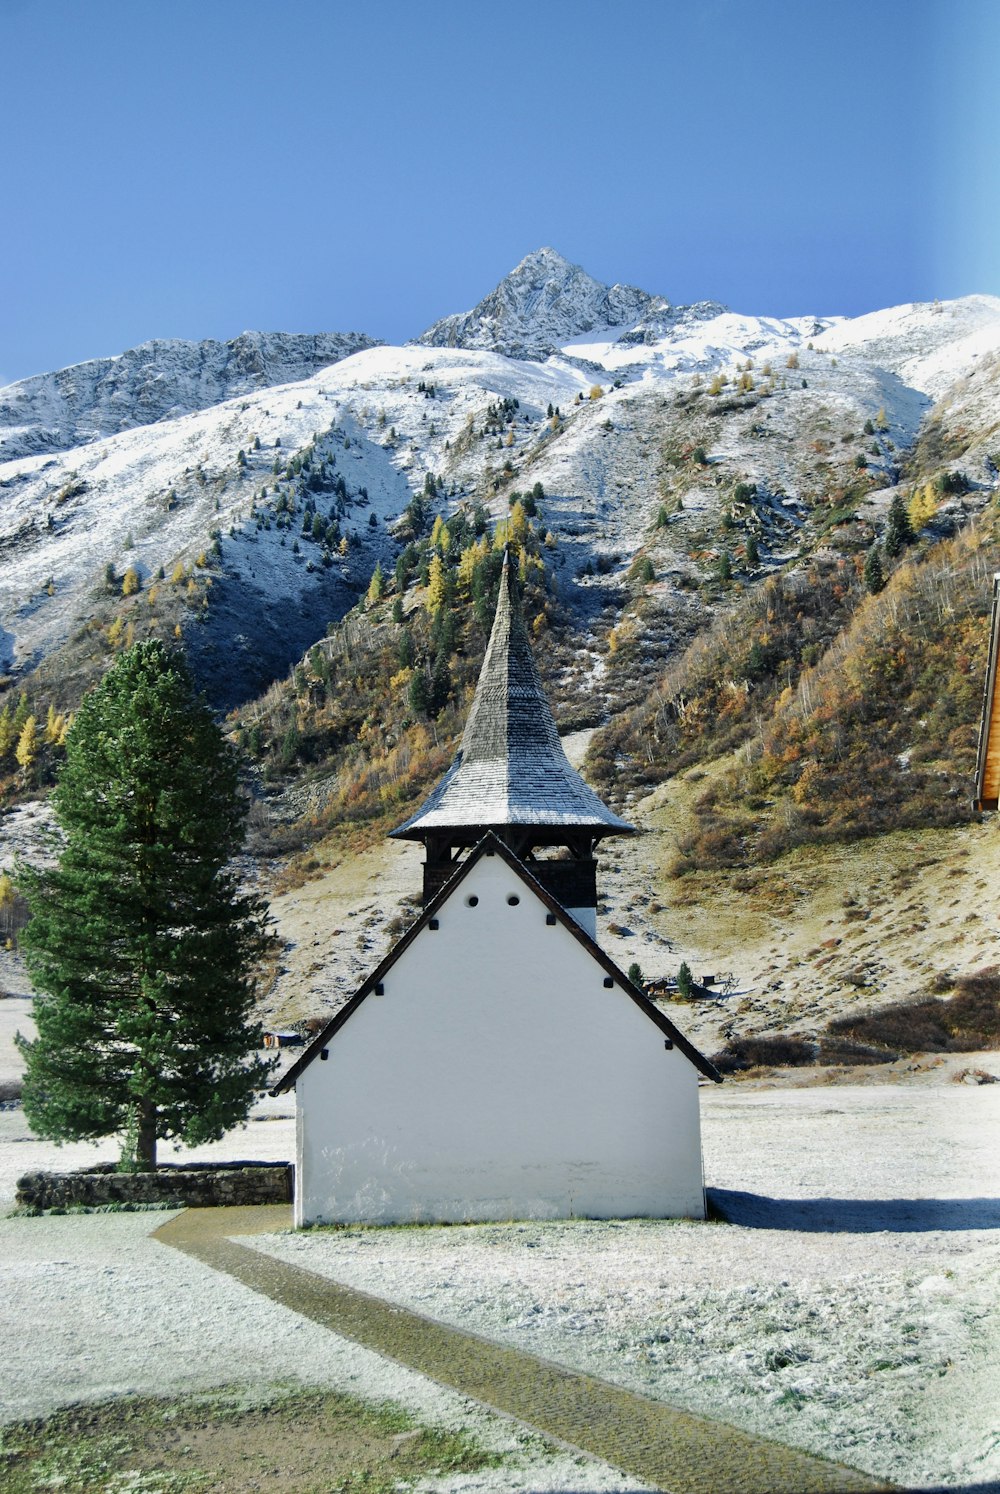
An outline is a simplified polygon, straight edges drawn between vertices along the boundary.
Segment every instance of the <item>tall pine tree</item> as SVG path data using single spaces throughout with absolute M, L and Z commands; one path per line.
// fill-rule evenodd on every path
M 891 558 L 896 558 L 906 546 L 912 543 L 915 537 L 913 529 L 901 491 L 897 489 L 892 498 L 888 513 L 883 545 L 886 555 Z
M 18 1041 L 26 1060 L 23 1109 L 37 1134 L 58 1141 L 124 1134 L 123 1164 L 155 1169 L 157 1139 L 175 1138 L 191 1146 L 216 1139 L 244 1118 L 269 1069 L 254 1053 L 262 1036 L 252 1017 L 255 967 L 268 945 L 263 902 L 242 892 L 229 863 L 242 844 L 245 807 L 239 792 L 236 757 L 198 694 L 179 655 L 154 640 L 138 644 L 123 654 L 83 702 L 66 739 L 66 760 L 52 798 L 62 842 L 55 867 L 17 872 L 33 916 L 21 939 L 36 992 L 37 1039 Z
M 864 583 L 869 593 L 878 594 L 885 588 L 886 580 L 879 550 L 877 545 L 873 544 L 867 552 L 864 564 L 863 575 Z

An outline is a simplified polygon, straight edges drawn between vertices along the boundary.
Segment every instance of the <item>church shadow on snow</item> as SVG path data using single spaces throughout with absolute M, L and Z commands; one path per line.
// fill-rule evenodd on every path
M 1000 1228 L 1000 1198 L 917 1199 L 841 1199 L 825 1197 L 796 1199 L 786 1199 L 728 1189 L 708 1188 L 707 1197 L 710 1217 L 751 1228 L 828 1233 L 855 1233 L 957 1231 Z

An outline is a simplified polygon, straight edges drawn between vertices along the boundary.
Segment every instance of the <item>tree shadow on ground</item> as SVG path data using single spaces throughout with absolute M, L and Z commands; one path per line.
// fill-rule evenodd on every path
M 847 1199 L 827 1198 L 785 1199 L 727 1189 L 711 1188 L 706 1190 L 710 1217 L 752 1228 L 831 1233 L 855 1233 L 949 1231 L 1000 1229 L 1000 1199 L 986 1197 L 945 1199 Z

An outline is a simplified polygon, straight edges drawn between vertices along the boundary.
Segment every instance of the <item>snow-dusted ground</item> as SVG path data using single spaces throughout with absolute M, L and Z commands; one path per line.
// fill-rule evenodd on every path
M 429 1314 L 804 1448 L 827 1453 L 914 1488 L 1000 1481 L 1000 1156 L 1000 1087 L 902 1085 L 791 1090 L 731 1086 L 703 1091 L 705 1176 L 734 1223 L 588 1222 L 336 1231 L 249 1239 L 245 1242 Z M 190 1388 L 234 1379 L 292 1375 L 403 1400 L 428 1414 L 471 1418 L 468 1406 L 146 1239 L 162 1215 L 8 1220 L 0 1226 L 0 1338 L 14 1347 L 0 1368 L 0 1395 L 9 1416 L 115 1390 Z M 197 1156 L 291 1156 L 293 1139 L 290 1105 L 269 1100 L 249 1127 Z M 4 1194 L 16 1169 L 83 1161 L 84 1148 L 54 1150 L 29 1137 L 19 1111 L 0 1114 Z M 503 1472 L 494 1488 L 525 1487 Z
M 131 1393 L 185 1393 L 236 1383 L 253 1389 L 288 1382 L 327 1387 L 372 1400 L 390 1400 L 407 1407 L 425 1424 L 467 1430 L 486 1446 L 507 1455 L 506 1466 L 477 1474 L 421 1481 L 419 1490 L 455 1494 L 477 1491 L 638 1490 L 645 1486 L 598 1461 L 552 1450 L 520 1426 L 414 1372 L 335 1335 L 148 1236 L 168 1215 L 152 1214 L 0 1220 L 0 1339 L 5 1345 L 0 1371 L 0 1421 L 45 1414 L 61 1404 Z
M 996 1088 L 879 1088 L 765 1092 L 740 1089 L 704 1094 L 706 1174 L 733 1223 L 591 1222 L 307 1233 L 252 1241 L 259 1248 L 444 1320 L 800 1447 L 829 1455 L 911 1487 L 1000 1479 L 1000 1164 L 996 1145 L 1000 1100 Z

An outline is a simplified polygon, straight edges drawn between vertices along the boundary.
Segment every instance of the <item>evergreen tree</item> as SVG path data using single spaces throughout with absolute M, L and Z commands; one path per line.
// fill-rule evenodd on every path
M 502 553 L 493 549 L 488 549 L 474 567 L 471 590 L 475 615 L 478 623 L 487 633 L 491 625 L 495 610 L 503 559 Z
M 406 668 L 412 666 L 415 654 L 413 637 L 409 627 L 404 627 L 400 634 L 397 645 L 397 658 L 400 668 Z
M 760 563 L 759 547 L 756 537 L 751 533 L 747 539 L 745 547 L 745 556 L 747 565 L 756 567 Z
M 123 654 L 84 701 L 67 736 L 66 761 L 51 799 L 64 839 L 56 867 L 39 871 L 21 866 L 17 875 L 33 915 L 22 942 L 36 991 L 37 1039 L 17 1041 L 26 1061 L 23 1109 L 36 1134 L 58 1141 L 124 1134 L 123 1163 L 154 1169 L 158 1139 L 174 1137 L 192 1146 L 215 1139 L 244 1118 L 269 1069 L 251 1055 L 261 1038 L 253 1019 L 254 967 L 268 945 L 263 902 L 241 892 L 229 864 L 242 843 L 245 807 L 239 795 L 236 757 L 198 695 L 179 655 L 160 642 L 149 640 Z
M 431 714 L 437 716 L 447 703 L 452 687 L 452 683 L 447 653 L 442 647 L 436 656 L 431 679 L 429 706 Z
M 879 593 L 885 588 L 886 580 L 879 550 L 877 545 L 872 545 L 866 555 L 863 573 L 864 584 L 868 592 L 874 595 Z
M 679 968 L 676 979 L 678 995 L 683 999 L 689 999 L 692 993 L 694 982 L 692 973 L 686 961 L 684 961 Z
M 915 538 L 906 505 L 898 488 L 893 496 L 889 509 L 884 540 L 884 552 L 891 558 L 897 557 L 906 545 L 912 543 Z
M 450 656 L 454 652 L 457 640 L 458 624 L 454 609 L 450 608 L 444 608 L 434 617 L 430 630 L 430 638 L 436 654 L 443 651 L 446 656 Z
M 426 678 L 422 669 L 417 669 L 411 680 L 409 690 L 409 705 L 414 714 L 421 715 L 426 715 L 429 708 L 429 695 Z

